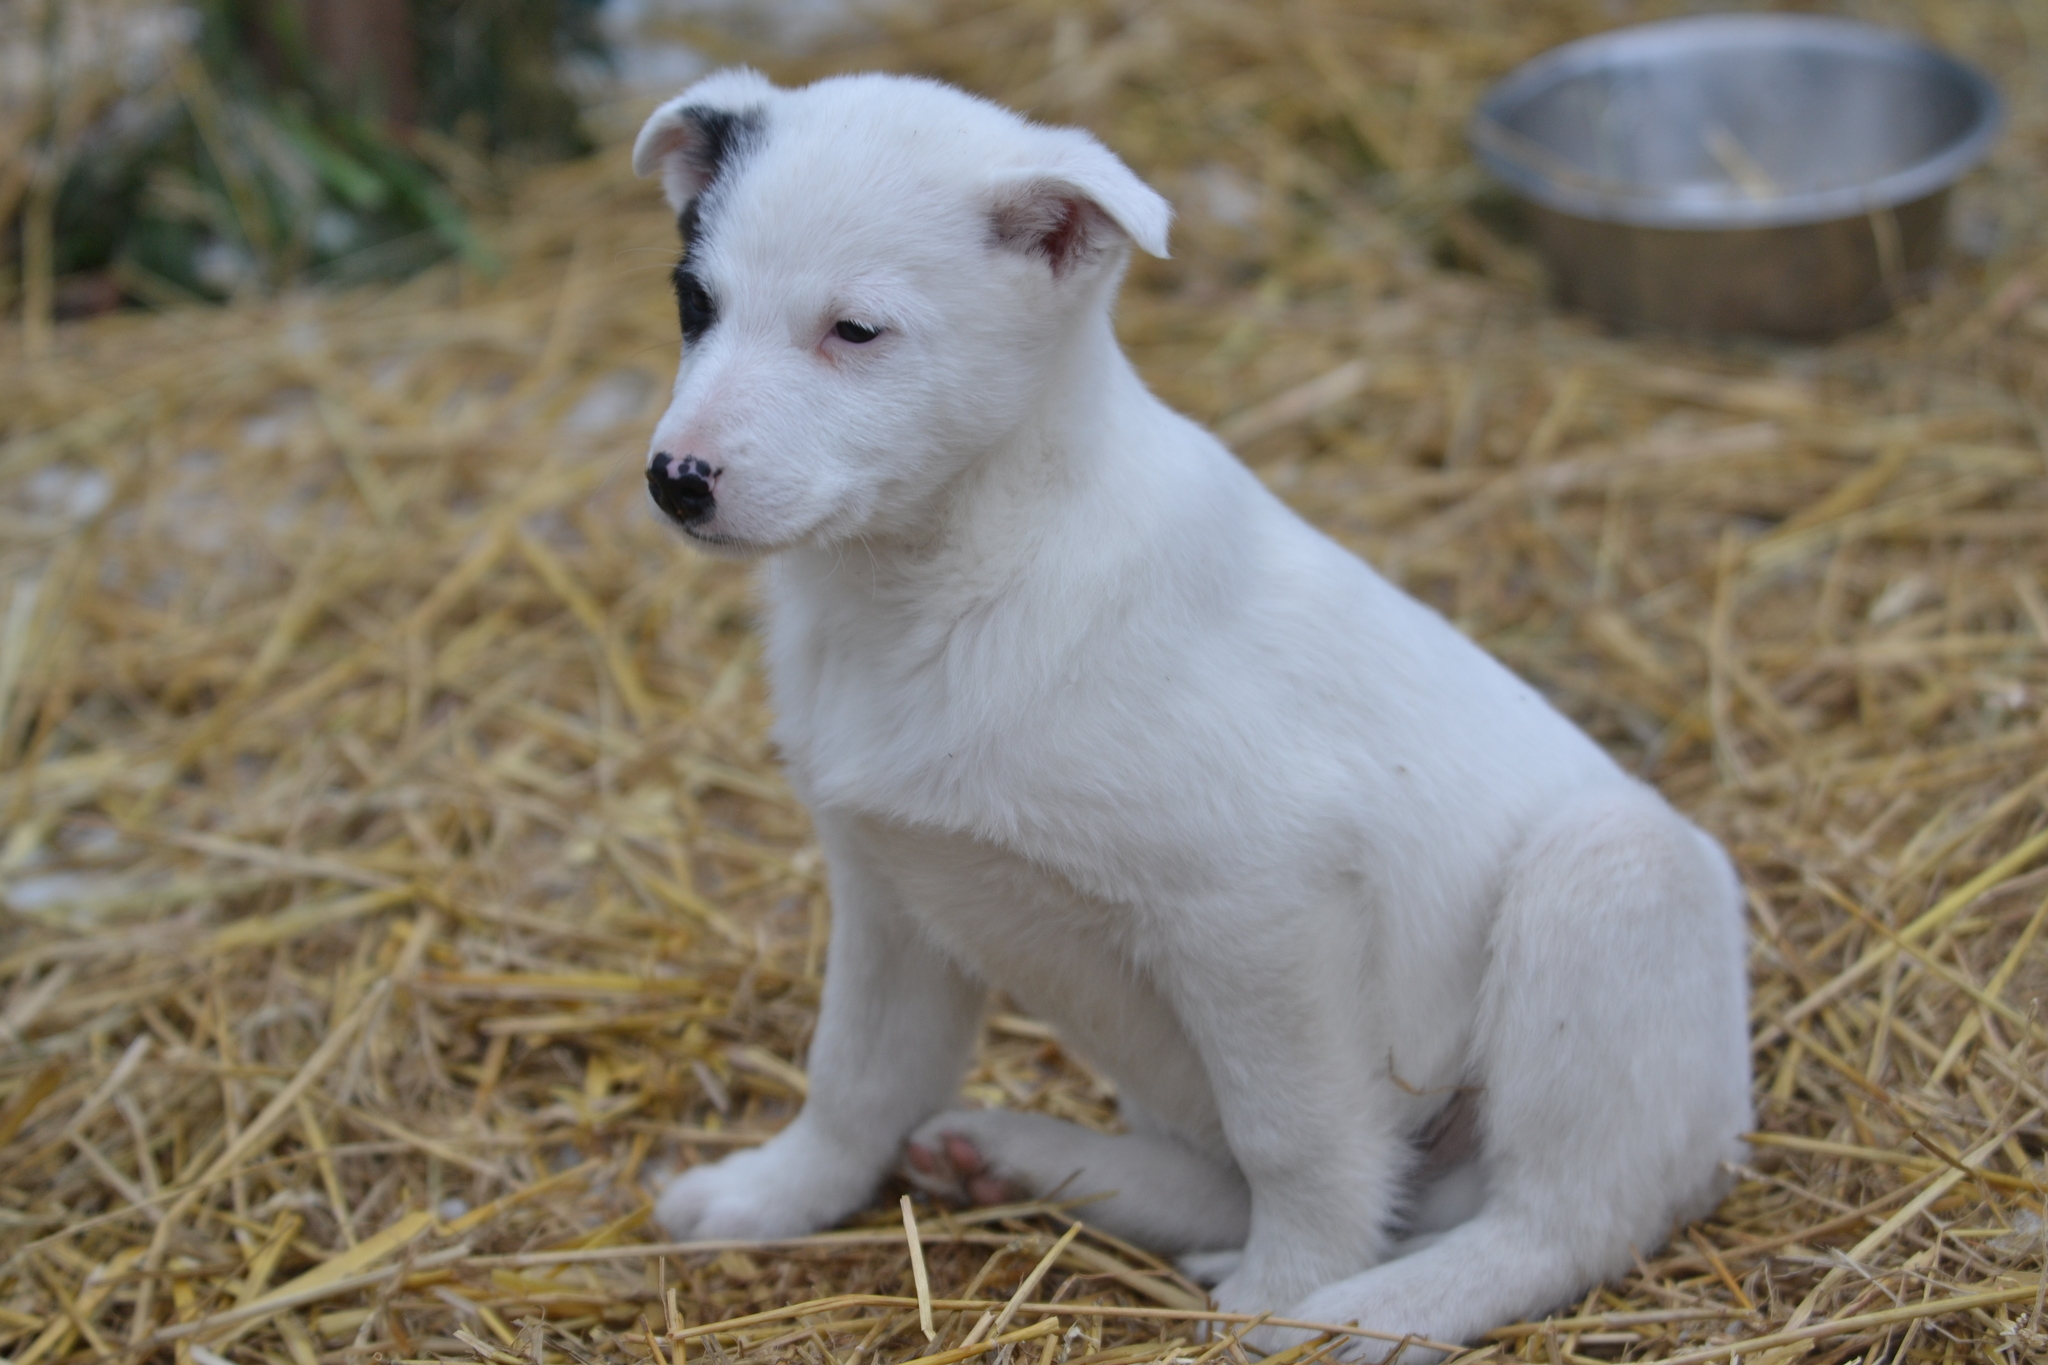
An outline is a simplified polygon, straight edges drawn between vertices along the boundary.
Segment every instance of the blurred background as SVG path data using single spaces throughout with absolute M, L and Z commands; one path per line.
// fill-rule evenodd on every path
M 1136 262 L 1117 311 L 1120 337 L 1153 389 L 1221 434 L 1274 492 L 1505 660 L 1732 849 L 1750 893 L 1758 1134 L 1726 1204 L 1550 1325 L 1507 1329 L 1485 1360 L 2010 1361 L 2042 1358 L 2048 963 L 2048 0 L 1854 0 L 1811 6 L 1921 36 L 1984 69 L 2008 101 L 2008 131 L 1948 202 L 1949 238 L 1925 287 L 1889 320 L 1825 343 L 1613 333 L 1552 307 L 1524 211 L 1474 167 L 1462 130 L 1487 85 L 1559 42 L 1709 7 L 1658 0 L 606 0 L 0 0 L 0 1350 L 16 1365 L 125 1358 L 183 1365 L 371 1365 L 374 1360 L 896 1362 L 960 1343 L 977 1314 L 941 1312 L 936 1344 L 886 1303 L 656 1345 L 670 1288 L 694 1325 L 847 1292 L 911 1292 L 892 1187 L 847 1237 L 778 1250 L 647 1256 L 649 1192 L 666 1173 L 763 1139 L 799 1104 L 830 916 L 818 847 L 777 766 L 746 570 L 686 552 L 647 510 L 641 464 L 677 364 L 673 215 L 627 162 L 637 120 L 702 70 L 748 60 L 784 84 L 862 68 L 928 73 L 1101 138 L 1174 202 L 1173 259 Z M 1052 1358 L 1070 1365 L 1164 1365 L 1198 1353 L 1181 1313 L 1200 1299 L 1167 1265 L 1087 1233 L 1041 1287 L 1070 1311 Z M 965 1095 L 1113 1129 L 1116 1093 L 1045 1026 L 996 1001 Z M 1042 1208 L 977 1222 L 925 1208 L 937 1293 L 1007 1297 L 1061 1226 Z
M 915 23 L 915 7 L 868 0 L 221 0 L 182 5 L 152 0 L 8 0 L 0 27 L 0 241 L 12 263 L 0 300 L 28 316 L 77 317 L 125 304 L 225 298 L 301 284 L 396 278 L 452 254 L 486 267 L 491 254 L 469 225 L 470 215 L 499 208 L 518 169 L 586 154 L 646 106 L 738 50 L 790 58 L 873 39 L 879 30 Z M 1532 12 L 1495 34 L 1432 50 L 1400 115 L 1356 73 L 1342 80 L 1341 154 L 1329 167 L 1386 201 L 1392 174 L 1409 224 L 1428 228 L 1432 253 L 1449 263 L 1526 275 L 1495 247 L 1526 242 L 1511 199 L 1471 176 L 1450 113 L 1470 108 L 1469 82 L 1495 64 L 1478 54 L 1493 41 L 1509 52 L 1554 24 Z M 1815 6 L 1982 48 L 1994 64 L 2012 65 L 1975 18 L 1922 23 L 1910 4 Z M 1964 256 L 1983 257 L 2012 236 L 2016 205 L 1992 206 L 1977 186 L 1954 215 Z M 1582 32 L 1661 14 L 1714 12 L 1721 5 L 1649 6 L 1606 0 L 1570 17 Z M 1205 200 L 1242 216 L 1246 190 L 1221 159 L 1205 169 Z M 1284 24 L 1285 5 L 1235 5 L 1240 22 Z M 2010 7 L 2014 33 L 2031 33 L 2042 21 L 2025 0 Z M 1425 166 L 1440 174 L 1418 200 L 1416 173 Z M 1444 108 L 1414 107 L 1416 92 Z

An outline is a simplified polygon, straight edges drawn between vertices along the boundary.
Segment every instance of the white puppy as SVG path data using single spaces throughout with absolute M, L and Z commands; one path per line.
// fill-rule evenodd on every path
M 1040 126 L 935 82 L 859 75 L 788 91 L 736 69 L 712 76 L 656 111 L 634 147 L 635 170 L 660 175 L 686 237 L 676 279 L 686 348 L 647 469 L 655 501 L 699 545 L 764 561 L 768 648 L 780 745 L 828 856 L 835 920 L 806 1106 L 772 1142 L 682 1175 L 661 1195 L 657 1218 L 677 1238 L 773 1237 L 813 1231 L 859 1208 L 907 1151 L 918 1178 L 965 1196 L 1115 1191 L 1087 1213 L 1108 1230 L 1222 1270 L 1219 1304 L 1457 1341 L 1577 1295 L 1712 1206 L 1750 1119 L 1741 896 L 1721 851 L 1493 659 L 1282 506 L 1216 439 L 1151 396 L 1118 348 L 1109 314 L 1131 245 L 1164 255 L 1170 207 L 1088 134 Z M 988 986 L 1004 989 L 1115 1080 L 1129 1135 L 1109 1137 L 1038 1115 L 953 1108 Z

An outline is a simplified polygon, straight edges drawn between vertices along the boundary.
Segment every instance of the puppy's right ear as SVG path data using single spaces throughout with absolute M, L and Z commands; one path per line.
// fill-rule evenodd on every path
M 668 202 L 679 213 L 711 186 L 736 152 L 762 133 L 766 103 L 777 91 L 755 70 L 742 67 L 716 73 L 660 106 L 643 125 L 633 149 L 632 164 L 636 176 L 645 177 L 659 172 Z

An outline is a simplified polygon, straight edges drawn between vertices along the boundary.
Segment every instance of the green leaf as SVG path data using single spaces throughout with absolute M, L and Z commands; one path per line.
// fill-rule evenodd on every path
M 389 202 L 391 187 L 386 179 L 322 135 L 319 130 L 296 115 L 281 109 L 272 110 L 277 125 L 330 188 L 351 206 L 364 211 L 376 211 Z

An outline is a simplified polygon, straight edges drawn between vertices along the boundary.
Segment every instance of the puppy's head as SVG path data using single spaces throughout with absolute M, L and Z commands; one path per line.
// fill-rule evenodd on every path
M 969 463 L 1014 436 L 1037 408 L 1074 336 L 1105 311 L 1133 244 L 1164 256 L 1170 207 L 1103 146 L 1079 130 L 1044 127 L 936 82 L 871 74 L 781 91 L 750 70 L 715 74 L 654 112 L 633 149 L 636 173 L 660 176 L 684 240 L 674 279 L 684 346 L 671 404 L 656 429 L 647 468 L 654 501 L 700 545 L 744 555 L 862 535 L 913 533 L 937 493 Z

